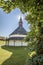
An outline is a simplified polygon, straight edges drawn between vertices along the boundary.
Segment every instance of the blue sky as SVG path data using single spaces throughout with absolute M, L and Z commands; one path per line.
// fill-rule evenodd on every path
M 18 24 L 20 16 L 22 17 L 23 23 L 23 27 L 27 30 L 25 31 L 29 31 L 29 24 L 26 23 L 28 22 L 24 19 L 26 14 L 22 14 L 22 13 L 19 8 L 18 10 L 17 8 L 13 10 L 12 11 L 12 12 L 8 14 L 4 12 L 3 11 L 0 7 L 0 36 L 7 36 L 15 30 L 18 26 Z

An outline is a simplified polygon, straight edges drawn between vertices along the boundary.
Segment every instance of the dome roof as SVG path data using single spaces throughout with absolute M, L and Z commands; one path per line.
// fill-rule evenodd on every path
M 19 27 L 9 35 L 20 34 L 26 35 L 27 34 L 26 30 L 22 27 Z

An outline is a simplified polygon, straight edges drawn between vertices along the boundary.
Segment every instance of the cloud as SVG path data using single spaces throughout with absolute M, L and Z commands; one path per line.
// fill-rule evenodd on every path
M 21 17 L 23 21 L 25 19 L 25 15 L 24 14 L 20 14 L 18 15 L 17 16 L 18 21 L 20 18 Z

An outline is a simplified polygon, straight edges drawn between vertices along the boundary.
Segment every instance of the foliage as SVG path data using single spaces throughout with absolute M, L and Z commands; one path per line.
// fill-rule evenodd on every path
M 42 63 L 43 59 L 43 0 L 9 0 L 5 1 L 4 0 L 0 1 L 0 7 L 3 8 L 4 11 L 7 11 L 7 13 L 11 12 L 11 10 L 17 7 L 18 9 L 18 6 L 23 13 L 28 12 L 29 12 L 27 16 L 26 15 L 26 19 L 30 25 L 30 31 L 27 36 L 26 39 L 26 41 L 30 44 L 28 46 L 28 50 L 29 50 L 31 54 L 32 51 L 36 51 L 36 52 L 35 56 L 33 53 L 33 56 L 28 59 L 27 65 L 43 65 L 43 61 Z

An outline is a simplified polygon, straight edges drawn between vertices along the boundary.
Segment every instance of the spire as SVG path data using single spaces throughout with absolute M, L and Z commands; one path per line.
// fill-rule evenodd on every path
M 22 19 L 20 16 L 19 27 L 22 27 L 23 24 Z

